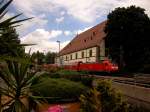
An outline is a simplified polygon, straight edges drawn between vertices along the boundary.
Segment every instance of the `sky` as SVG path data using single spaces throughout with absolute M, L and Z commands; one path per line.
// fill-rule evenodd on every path
M 17 27 L 17 32 L 18 32 L 21 43 L 35 44 L 37 45 L 26 47 L 26 52 L 28 52 L 31 48 L 31 52 L 35 52 L 39 50 L 40 52 L 44 52 L 45 53 L 49 51 L 52 52 L 58 52 L 59 44 L 55 41 L 59 40 L 60 42 L 61 49 L 66 45 L 78 34 L 102 22 L 107 19 L 107 15 L 113 10 L 118 7 L 127 7 L 131 5 L 134 5 L 139 6 L 145 9 L 145 13 L 150 17 L 150 0 L 14 0 L 10 7 L 8 12 L 5 18 L 7 18 L 17 14 L 22 13 L 21 18 L 28 18 L 33 17 L 33 19 L 21 23 L 21 26 Z

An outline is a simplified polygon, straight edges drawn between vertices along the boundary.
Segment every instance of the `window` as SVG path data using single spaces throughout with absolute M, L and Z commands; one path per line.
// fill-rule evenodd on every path
M 93 37 L 91 35 L 91 40 L 93 40 Z
M 97 35 L 95 34 L 97 33 L 93 32 L 93 36 Z
M 76 60 L 78 58 L 78 54 L 76 52 L 75 57 Z
M 82 58 L 84 58 L 84 50 L 82 53 Z
M 70 60 L 72 60 L 72 55 L 70 55 Z
M 83 41 L 86 42 L 86 39 Z
M 92 57 L 92 50 L 89 51 L 89 56 Z
M 66 58 L 66 57 L 64 56 L 63 58 L 65 62 Z

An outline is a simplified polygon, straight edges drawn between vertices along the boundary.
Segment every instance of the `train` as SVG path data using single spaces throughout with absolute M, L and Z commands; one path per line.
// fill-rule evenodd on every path
M 118 66 L 119 65 L 112 63 L 109 59 L 105 59 L 107 60 L 104 60 L 100 63 L 84 63 L 80 61 L 79 62 L 71 63 L 66 65 L 50 64 L 44 64 L 43 67 L 45 69 L 52 69 L 59 68 L 59 67 L 63 68 L 67 70 L 80 71 L 96 72 L 101 72 L 112 73 L 117 72 L 119 71 Z
M 118 70 L 118 65 L 113 63 L 109 60 L 104 60 L 100 63 L 86 63 L 78 62 L 68 65 L 63 65 L 63 68 L 67 70 L 82 71 L 98 72 L 108 72 L 106 73 L 117 72 Z

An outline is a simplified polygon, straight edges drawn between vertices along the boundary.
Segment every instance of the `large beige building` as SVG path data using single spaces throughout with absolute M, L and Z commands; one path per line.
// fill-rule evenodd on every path
M 78 35 L 67 45 L 59 52 L 59 56 L 56 59 L 56 63 L 59 64 L 66 65 L 74 63 L 79 61 L 85 63 L 99 62 L 105 58 L 105 36 L 104 29 L 106 22 L 107 21 L 105 21 L 82 33 Z

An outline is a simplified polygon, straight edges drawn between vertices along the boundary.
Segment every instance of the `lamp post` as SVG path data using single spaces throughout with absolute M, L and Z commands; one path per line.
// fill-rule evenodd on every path
M 60 41 L 59 40 L 55 41 L 59 44 L 59 53 L 60 51 Z
M 59 64 L 61 64 L 60 60 L 61 61 L 60 59 L 60 54 L 59 56 L 60 50 L 60 41 L 59 40 L 55 41 L 59 44 L 59 50 L 58 54 L 59 58 Z

